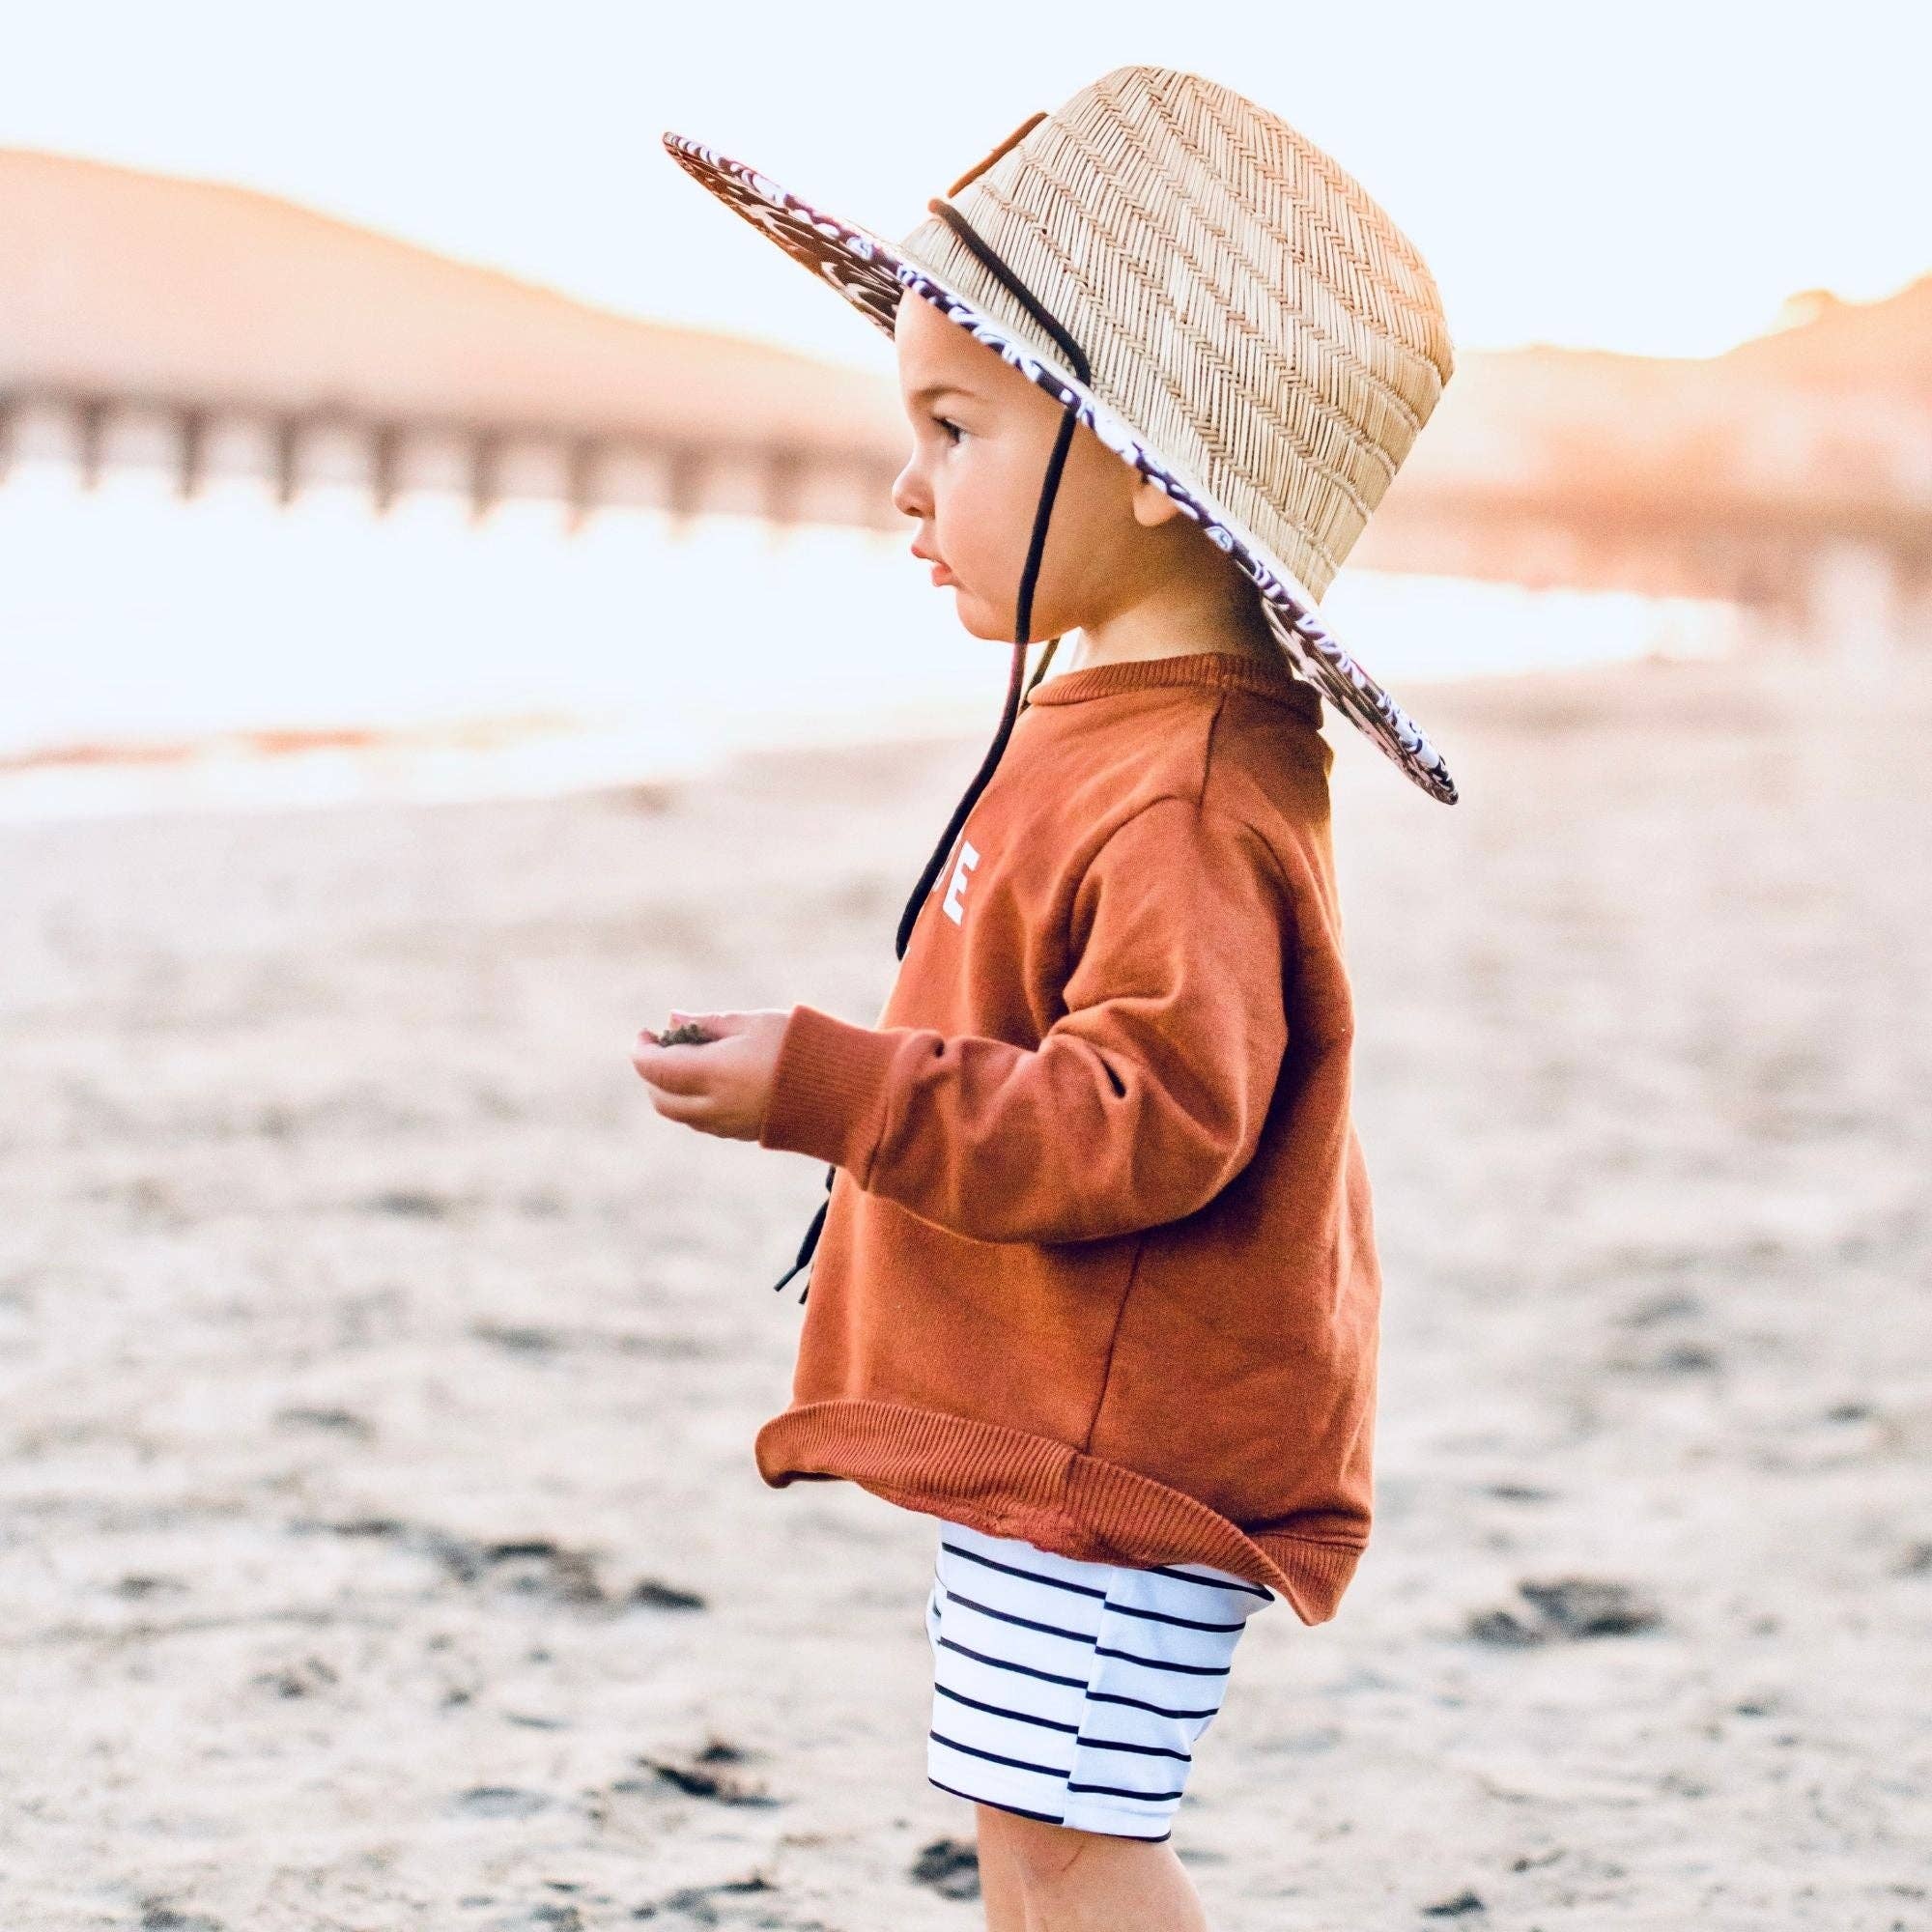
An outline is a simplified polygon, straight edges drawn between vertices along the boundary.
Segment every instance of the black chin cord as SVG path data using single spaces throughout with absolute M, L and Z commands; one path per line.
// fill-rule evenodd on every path
M 1002 715 L 996 733 L 976 774 L 955 808 L 903 910 L 895 937 L 895 955 L 902 960 L 919 914 L 955 838 L 1002 757 L 1023 700 L 1046 670 L 1060 638 L 1051 639 L 1033 678 L 1022 693 L 1026 655 L 1031 639 L 1033 599 L 1053 506 L 1077 419 L 1070 409 L 1064 411 L 1045 474 L 1019 587 L 1014 622 L 1015 643 Z M 937 197 L 926 204 L 1057 343 L 1079 381 L 1091 388 L 1090 364 L 1077 344 L 949 203 Z M 820 1203 L 801 1243 L 795 1263 L 773 1287 L 780 1292 L 810 1262 L 822 1229 L 838 1169 L 834 1164 L 826 1172 L 826 1199 Z M 809 1282 L 799 1298 L 802 1305 L 809 1296 Z

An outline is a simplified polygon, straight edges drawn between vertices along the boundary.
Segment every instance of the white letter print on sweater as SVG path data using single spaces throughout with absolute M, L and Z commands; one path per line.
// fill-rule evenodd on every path
M 963 923 L 961 903 L 968 881 L 967 874 L 971 867 L 977 864 L 980 855 L 970 843 L 962 838 L 960 854 L 952 876 L 943 904 L 944 913 L 956 924 Z

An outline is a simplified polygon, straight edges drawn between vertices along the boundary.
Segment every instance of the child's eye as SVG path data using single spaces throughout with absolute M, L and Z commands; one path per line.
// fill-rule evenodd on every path
M 949 433 L 949 440 L 956 442 L 957 439 L 963 432 L 959 425 L 950 419 L 934 414 L 931 418 Z

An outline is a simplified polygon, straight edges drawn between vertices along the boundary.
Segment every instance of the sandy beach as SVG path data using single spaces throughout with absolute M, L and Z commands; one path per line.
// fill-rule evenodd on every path
M 867 1022 L 885 999 L 900 905 L 993 729 L 1004 665 L 989 660 L 985 731 L 971 739 L 742 756 L 710 776 L 531 803 L 367 807 L 0 828 L 0 1367 L 7 1446 L 0 1535 L 0 1923 L 13 1932 L 347 1932 L 709 1926 L 895 1932 L 974 1928 L 966 1806 L 924 1784 L 929 1668 L 923 1616 L 934 1524 L 841 1484 L 765 1489 L 750 1443 L 786 1396 L 799 1305 L 772 1292 L 822 1193 L 820 1166 L 660 1120 L 627 1060 L 635 1031 L 681 1008 L 817 1006 Z M 1407 695 L 1456 769 L 1463 802 L 1434 805 L 1331 714 L 1339 861 L 1359 1008 L 1358 1120 L 1376 1194 L 1385 1280 L 1375 1534 L 1336 1620 L 1310 1630 L 1281 1605 L 1252 1623 L 1175 1829 L 1218 1932 L 1922 1931 L 1932 1913 L 1932 660 L 1881 681 L 1793 664 L 1651 663 L 1432 687 Z

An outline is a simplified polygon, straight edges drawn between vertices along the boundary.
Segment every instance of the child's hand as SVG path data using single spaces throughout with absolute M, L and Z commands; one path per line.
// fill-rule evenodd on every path
M 685 1022 L 695 1022 L 711 1037 L 704 1042 L 663 1046 L 648 1029 L 639 1033 L 631 1058 L 650 1091 L 652 1105 L 660 1115 L 717 1136 L 756 1141 L 762 1126 L 780 1044 L 789 1017 L 789 1009 L 691 1014 L 671 1009 L 672 1031 Z

